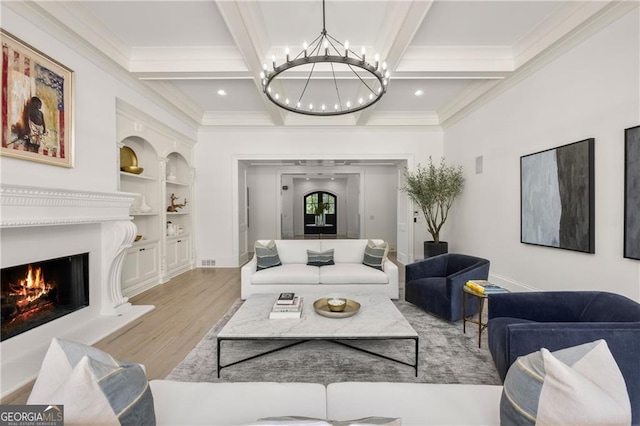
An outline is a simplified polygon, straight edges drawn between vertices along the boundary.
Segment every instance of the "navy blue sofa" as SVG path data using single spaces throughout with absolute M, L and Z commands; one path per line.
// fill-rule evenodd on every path
M 422 260 L 405 266 L 405 300 L 420 307 L 426 311 L 449 321 L 456 321 L 462 319 L 462 306 L 463 288 L 467 281 L 473 279 L 484 280 L 488 278 L 490 264 L 489 260 L 464 254 L 452 253 L 447 253 Z M 467 315 L 475 314 L 478 310 L 477 298 L 469 297 L 467 301 Z
M 511 364 L 519 357 L 539 350 L 543 347 L 553 351 L 601 339 L 605 340 L 625 379 L 631 403 L 633 424 L 640 424 L 640 304 L 621 295 L 597 291 L 581 291 L 569 292 L 560 292 L 490 293 L 488 301 L 489 307 L 488 336 L 489 348 L 500 377 L 503 381 Z

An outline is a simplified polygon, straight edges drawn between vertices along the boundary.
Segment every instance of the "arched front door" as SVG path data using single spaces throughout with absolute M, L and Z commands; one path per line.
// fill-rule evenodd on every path
M 337 197 L 330 193 L 322 191 L 318 191 L 307 194 L 303 199 L 304 205 L 304 234 L 336 234 L 337 230 Z M 324 206 L 324 212 L 321 211 L 323 204 Z

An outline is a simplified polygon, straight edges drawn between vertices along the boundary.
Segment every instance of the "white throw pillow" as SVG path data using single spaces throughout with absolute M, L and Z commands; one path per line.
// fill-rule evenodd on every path
M 104 351 L 85 345 L 54 338 L 45 357 L 40 371 L 28 400 L 28 404 L 53 404 L 64 405 L 64 424 L 76 424 L 151 425 L 155 424 L 155 415 L 152 396 L 143 366 L 116 360 Z
M 604 339 L 553 352 L 544 349 L 519 358 L 510 368 L 505 379 L 501 404 L 501 424 L 510 425 L 531 424 L 542 425 L 629 425 L 631 421 L 631 407 L 624 379 Z

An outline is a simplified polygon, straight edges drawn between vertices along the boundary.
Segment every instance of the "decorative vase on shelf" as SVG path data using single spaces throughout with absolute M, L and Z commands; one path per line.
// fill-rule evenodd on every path
M 176 181 L 176 175 L 172 172 L 170 172 L 167 177 L 167 180 L 170 181 Z
M 147 213 L 151 211 L 152 209 L 152 207 L 148 205 L 146 201 L 146 197 L 143 195 L 142 194 L 139 209 L 139 211 L 143 213 Z

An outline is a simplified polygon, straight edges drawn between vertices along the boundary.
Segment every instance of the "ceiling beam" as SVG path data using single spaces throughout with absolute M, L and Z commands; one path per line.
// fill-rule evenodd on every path
M 222 16 L 248 68 L 252 75 L 252 79 L 263 101 L 266 110 L 273 121 L 274 125 L 280 126 L 284 125 L 284 119 L 281 110 L 266 98 L 262 93 L 262 85 L 259 75 L 261 68 L 264 46 L 258 46 L 259 40 L 266 40 L 266 31 L 264 31 L 264 25 L 261 19 L 261 15 L 251 8 L 259 7 L 248 2 L 238 1 L 225 1 L 221 0 L 216 2 Z M 258 32 L 263 34 L 256 34 Z
M 380 35 L 375 45 L 382 48 L 379 50 L 381 58 L 387 61 L 387 66 L 391 73 L 390 91 L 392 89 L 393 73 L 397 68 L 401 59 L 429 11 L 433 3 L 433 0 L 420 0 L 409 2 L 393 2 L 389 4 L 388 11 L 385 15 L 385 20 L 381 27 Z M 375 109 L 377 104 L 374 105 L 361 111 L 356 121 L 357 125 L 366 125 Z

